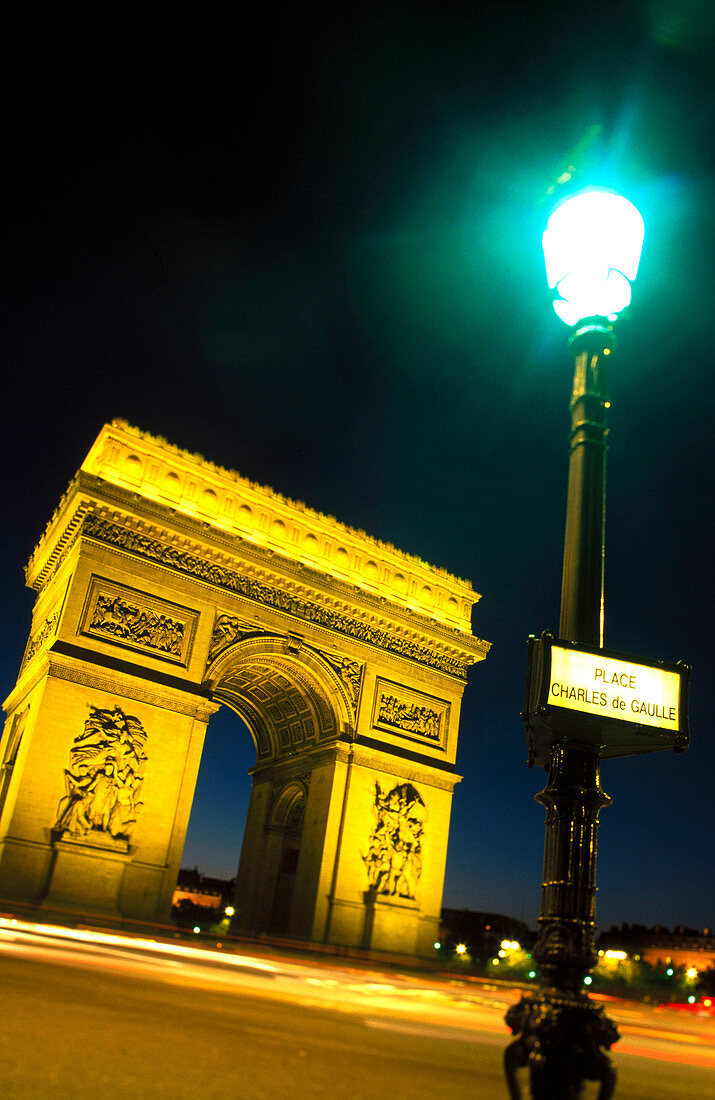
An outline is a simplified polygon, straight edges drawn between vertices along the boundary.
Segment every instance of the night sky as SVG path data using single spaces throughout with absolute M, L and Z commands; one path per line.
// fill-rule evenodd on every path
M 527 767 L 521 708 L 527 636 L 558 627 L 571 373 L 564 327 L 551 310 L 540 240 L 557 179 L 572 164 L 573 182 L 615 185 L 640 207 L 647 232 L 631 317 L 622 323 L 611 375 L 606 578 L 606 646 L 647 658 L 691 662 L 691 750 L 605 762 L 601 779 L 614 804 L 600 814 L 598 923 L 714 924 L 712 792 L 715 757 L 712 692 L 713 520 L 712 478 L 714 234 L 713 7 L 705 0 L 651 0 L 641 3 L 451 3 L 444 1 L 285 8 L 221 21 L 197 15 L 184 25 L 73 26 L 70 21 L 18 30 L 5 95 L 5 203 L 3 444 L 2 691 L 14 685 L 34 602 L 21 570 L 102 424 L 116 416 L 465 578 L 483 595 L 472 620 L 475 633 L 493 643 L 488 659 L 471 670 L 463 708 L 444 904 L 510 914 L 533 925 L 538 914 L 544 811 L 533 800 L 546 777 Z M 238 719 L 222 711 L 211 723 L 184 863 L 227 878 L 235 873 L 253 757 Z

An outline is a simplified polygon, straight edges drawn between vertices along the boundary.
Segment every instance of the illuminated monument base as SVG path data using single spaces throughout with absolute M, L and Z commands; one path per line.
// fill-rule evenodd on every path
M 279 934 L 311 941 L 412 954 L 430 952 L 440 915 L 460 706 L 468 665 L 484 658 L 489 645 L 471 635 L 470 616 L 476 596 L 469 583 L 117 421 L 103 428 L 27 565 L 27 582 L 37 593 L 32 628 L 16 686 L 5 703 L 8 718 L 0 748 L 0 897 L 73 912 L 165 923 L 180 864 L 207 724 L 221 704 L 237 711 L 251 732 L 257 754 L 236 888 L 234 932 Z

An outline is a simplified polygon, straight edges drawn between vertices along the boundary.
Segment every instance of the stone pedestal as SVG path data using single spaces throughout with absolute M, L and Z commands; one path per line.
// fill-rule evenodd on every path
M 417 953 L 420 918 L 420 907 L 417 901 L 412 899 L 375 895 L 371 890 L 365 894 L 365 936 L 364 947 L 377 951 L 393 952 L 397 950 L 401 953 L 412 955 Z
M 107 837 L 92 839 L 63 838 L 55 841 L 47 892 L 41 904 L 52 908 L 59 907 L 80 910 L 100 910 L 106 916 L 120 916 L 119 899 L 126 866 L 133 860 L 128 842 Z

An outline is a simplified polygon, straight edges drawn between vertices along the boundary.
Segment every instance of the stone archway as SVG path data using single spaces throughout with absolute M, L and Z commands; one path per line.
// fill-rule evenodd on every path
M 280 932 L 307 940 L 410 952 L 428 950 L 439 922 L 459 716 L 468 665 L 485 657 L 489 645 L 471 635 L 470 614 L 476 596 L 468 583 L 117 421 L 104 427 L 27 565 L 27 581 L 37 592 L 33 625 L 16 686 L 6 702 L 8 721 L 0 748 L 0 897 L 150 921 L 166 919 L 180 862 L 207 722 L 221 704 L 237 710 L 253 735 L 257 757 L 236 890 L 237 929 Z
M 314 924 L 320 875 L 320 857 L 325 842 L 326 816 L 315 804 L 332 768 L 340 739 L 349 744 L 354 737 L 356 704 L 359 691 L 359 669 L 330 659 L 295 637 L 249 632 L 230 643 L 218 630 L 215 635 L 206 684 L 213 699 L 235 709 L 250 731 L 256 748 L 256 764 L 252 771 L 252 790 L 236 883 L 234 928 L 241 931 L 285 933 L 298 938 L 316 938 L 321 931 Z
M 266 840 L 272 842 L 272 850 L 266 851 L 265 868 L 271 882 L 270 916 L 267 923 L 269 932 L 280 934 L 293 934 L 297 915 L 292 911 L 299 866 L 307 797 L 304 785 L 292 779 L 278 796 L 266 829 Z M 247 850 L 248 857 L 253 861 L 253 853 Z M 239 917 L 238 928 L 242 926 Z

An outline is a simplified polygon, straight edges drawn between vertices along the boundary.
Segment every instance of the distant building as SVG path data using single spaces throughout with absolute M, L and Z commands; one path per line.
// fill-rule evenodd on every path
M 700 972 L 715 967 L 715 937 L 709 927 L 700 931 L 678 926 L 672 931 L 659 925 L 650 929 L 640 925 L 622 924 L 619 930 L 615 925 L 599 937 L 598 948 L 602 950 L 616 949 L 625 951 L 630 955 L 638 955 L 644 961 L 652 965 L 694 968 Z
M 181 869 L 178 878 L 172 897 L 172 910 L 183 902 L 189 902 L 194 905 L 209 910 L 217 909 L 230 903 L 235 880 L 226 880 L 205 876 L 196 869 Z

